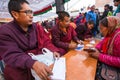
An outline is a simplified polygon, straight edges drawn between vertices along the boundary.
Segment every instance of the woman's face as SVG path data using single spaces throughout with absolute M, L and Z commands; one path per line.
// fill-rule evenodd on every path
M 101 34 L 105 37 L 106 36 L 108 32 L 108 28 L 107 27 L 102 25 L 103 24 L 98 25 L 100 26 L 100 30 Z

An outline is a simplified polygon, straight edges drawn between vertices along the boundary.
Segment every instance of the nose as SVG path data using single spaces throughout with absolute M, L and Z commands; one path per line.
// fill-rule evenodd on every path
M 33 14 L 29 14 L 29 17 L 32 18 L 33 18 Z

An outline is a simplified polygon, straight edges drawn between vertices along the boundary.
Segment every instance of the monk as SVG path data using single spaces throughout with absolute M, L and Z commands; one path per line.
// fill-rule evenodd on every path
M 29 5 L 29 3 L 25 0 L 10 0 L 8 4 L 8 8 L 9 12 L 13 18 L 14 20 L 6 24 L 0 26 L 0 55 L 4 61 L 5 63 L 5 67 L 4 74 L 5 80 L 34 80 L 33 75 L 32 77 L 30 69 L 33 69 L 42 80 L 48 80 L 48 76 L 52 74 L 52 72 L 50 68 L 46 65 L 42 63 L 32 59 L 28 54 L 29 53 L 34 53 L 35 55 L 43 53 L 41 52 L 42 48 L 47 48 L 53 52 L 54 54 L 54 56 L 59 57 L 59 51 L 51 42 L 48 35 L 46 35 L 46 33 L 43 28 L 39 25 L 32 22 L 33 18 L 33 12 Z
M 77 44 L 81 44 L 81 42 L 77 37 L 77 35 L 74 28 L 70 25 L 70 16 L 67 12 L 63 11 L 62 11 L 58 13 L 58 24 L 57 22 L 56 26 L 53 27 L 51 31 L 52 37 L 52 41 L 55 46 L 59 48 L 61 55 L 61 56 L 68 52 L 69 49 L 75 49 L 77 46 Z M 71 41 L 74 41 L 76 43 L 71 43 Z

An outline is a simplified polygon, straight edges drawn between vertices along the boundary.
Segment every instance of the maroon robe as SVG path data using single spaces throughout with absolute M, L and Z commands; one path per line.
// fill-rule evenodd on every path
M 25 53 L 32 52 L 36 54 L 41 54 L 41 49 L 45 47 L 49 49 L 54 52 L 54 51 L 58 51 L 58 49 L 52 45 L 51 41 L 50 40 L 47 36 L 43 28 L 42 27 L 38 27 L 39 29 L 38 31 L 37 29 L 36 24 L 34 24 L 30 25 L 28 31 L 26 32 L 25 33 L 19 25 L 18 25 L 16 21 L 12 21 L 12 22 L 5 24 L 1 26 L 0 27 L 0 39 L 1 37 L 0 42 L 0 55 L 5 62 L 6 65 L 5 68 L 4 72 L 5 80 L 34 80 L 34 79 L 31 74 L 30 70 L 32 67 L 35 61 L 36 60 L 34 60 L 27 54 Z M 39 44 L 39 49 L 38 46 L 38 42 Z M 39 35 L 40 37 L 38 40 Z M 37 34 L 37 30 L 38 32 Z
M 56 26 L 52 28 L 51 32 L 52 36 L 52 41 L 55 46 L 59 48 L 61 55 L 63 55 L 67 52 L 69 48 L 68 49 L 69 44 L 71 41 L 72 40 L 76 42 L 77 42 L 77 39 L 78 41 L 77 35 L 73 27 L 69 25 L 67 31 L 67 33 L 65 33 L 62 31 L 60 29 L 58 25 L 58 23 Z

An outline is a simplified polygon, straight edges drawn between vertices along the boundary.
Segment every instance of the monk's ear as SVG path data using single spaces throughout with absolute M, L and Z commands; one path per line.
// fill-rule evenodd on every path
M 11 11 L 12 16 L 16 19 L 18 19 L 19 15 L 19 13 L 15 11 Z

